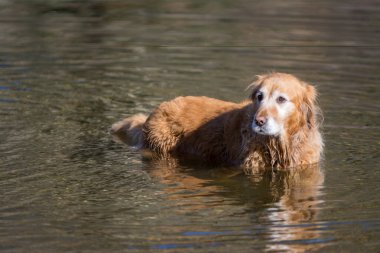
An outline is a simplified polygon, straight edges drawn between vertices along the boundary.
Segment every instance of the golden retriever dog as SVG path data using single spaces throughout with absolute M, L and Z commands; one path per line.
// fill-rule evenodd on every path
M 226 102 L 214 98 L 189 96 L 185 97 L 178 97 L 170 101 L 161 103 L 148 117 L 142 114 L 135 115 L 113 125 L 112 132 L 129 144 L 142 149 L 147 149 L 162 157 L 173 157 L 189 159 L 200 159 L 208 162 L 227 165 L 239 165 L 256 170 L 268 168 L 277 169 L 283 169 L 316 163 L 320 160 L 323 144 L 319 130 L 318 117 L 319 110 L 316 104 L 316 91 L 314 87 L 289 74 L 279 73 L 272 73 L 264 75 L 257 76 L 257 80 L 249 86 L 250 94 L 250 99 L 239 103 Z

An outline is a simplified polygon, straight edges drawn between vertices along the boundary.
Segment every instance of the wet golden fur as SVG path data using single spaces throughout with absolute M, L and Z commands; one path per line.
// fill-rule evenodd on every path
M 124 139 L 128 143 L 142 148 L 146 148 L 163 157 L 170 156 L 181 158 L 194 158 L 203 160 L 208 162 L 235 165 L 242 165 L 251 169 L 272 168 L 281 169 L 319 162 L 323 144 L 317 120 L 318 108 L 316 104 L 316 92 L 314 87 L 289 74 L 277 73 L 258 76 L 256 83 L 250 84 L 251 99 L 238 103 L 227 102 L 207 97 L 178 97 L 172 100 L 161 104 L 147 117 L 141 114 L 133 116 L 113 125 L 112 129 L 113 133 Z M 258 102 L 255 94 L 260 88 L 265 88 L 269 92 L 278 91 L 286 94 L 295 109 L 284 120 L 280 118 L 274 106 L 264 106 Z M 282 124 L 284 131 L 278 136 L 261 135 L 252 130 L 252 122 L 259 116 L 270 116 Z

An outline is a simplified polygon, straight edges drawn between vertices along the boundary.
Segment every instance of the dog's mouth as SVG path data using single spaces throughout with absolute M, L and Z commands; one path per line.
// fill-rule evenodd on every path
M 262 126 L 257 126 L 257 125 L 253 123 L 252 126 L 252 130 L 257 134 L 265 136 L 278 136 L 280 135 L 280 131 L 278 131 L 278 129 L 269 128 L 266 125 Z
M 256 133 L 262 135 L 270 136 L 273 135 L 269 133 L 262 127 L 257 127 L 259 126 L 255 127 L 254 126 L 253 131 Z

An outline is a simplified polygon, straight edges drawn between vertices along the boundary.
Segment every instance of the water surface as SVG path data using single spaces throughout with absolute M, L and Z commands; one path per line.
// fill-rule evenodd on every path
M 355 1 L 334 2 L 330 1 L 225 1 L 21 1 L 0 1 L 0 252 L 240 252 L 267 251 L 374 252 L 380 247 L 380 169 L 380 106 L 378 100 L 380 71 L 380 9 L 376 1 L 366 0 L 359 4 Z M 237 168 L 208 168 L 200 164 L 183 164 L 145 160 L 134 150 L 113 140 L 108 131 L 112 123 L 135 113 L 148 113 L 162 101 L 181 95 L 204 95 L 238 102 L 248 96 L 244 91 L 255 75 L 268 71 L 289 72 L 317 86 L 320 94 L 319 102 L 324 113 L 325 160 L 321 165 L 299 173 L 280 173 L 274 176 L 247 175 Z

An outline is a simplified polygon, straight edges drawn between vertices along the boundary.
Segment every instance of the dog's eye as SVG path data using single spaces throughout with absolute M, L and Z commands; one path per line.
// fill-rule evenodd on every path
M 287 100 L 285 97 L 281 96 L 280 95 L 277 99 L 277 102 L 280 104 L 285 103 Z
M 263 94 L 260 92 L 256 94 L 256 97 L 258 101 L 262 101 L 263 97 Z

